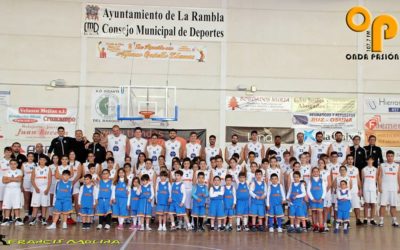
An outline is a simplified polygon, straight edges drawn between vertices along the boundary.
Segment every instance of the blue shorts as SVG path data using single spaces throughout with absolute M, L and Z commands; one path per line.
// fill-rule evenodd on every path
M 350 211 L 348 210 L 338 210 L 337 213 L 337 221 L 349 221 L 350 219 Z
M 93 207 L 81 207 L 80 211 L 79 212 L 80 215 L 83 216 L 92 216 L 94 215 L 94 211 Z
M 193 206 L 192 211 L 192 216 L 195 217 L 205 217 L 205 213 L 206 209 L 205 208 L 205 204 L 197 206 Z
M 249 201 L 248 199 L 246 200 L 237 200 L 236 209 L 236 215 L 239 216 L 247 216 L 249 213 Z
M 151 217 L 152 215 L 152 206 L 151 202 L 148 201 L 148 199 L 140 199 L 138 208 L 137 215 L 140 217 Z
M 54 208 L 54 214 L 69 214 L 73 212 L 72 205 L 72 199 L 56 199 L 56 202 Z
M 211 200 L 208 212 L 208 217 L 211 218 L 221 218 L 221 219 L 225 217 L 224 208 L 223 200 Z
M 231 208 L 225 208 L 224 212 L 226 217 L 230 217 L 230 218 L 235 216 L 235 210 Z
M 266 213 L 265 209 L 265 205 L 263 204 L 251 204 L 250 209 L 250 216 L 258 216 L 260 218 L 264 218 L 264 217 Z
M 117 197 L 115 198 L 115 202 L 112 206 L 112 211 L 113 217 L 128 217 L 128 211 L 127 206 L 128 198 L 123 198 Z
M 297 218 L 303 218 L 307 217 L 305 215 L 304 205 L 303 204 L 299 205 L 296 205 L 292 204 L 289 208 L 289 217 L 292 218 L 296 217 Z
M 280 205 L 270 205 L 269 210 L 267 212 L 267 216 L 272 217 L 282 217 L 284 216 L 282 204 L 278 204 Z
M 164 204 L 157 204 L 156 207 L 156 214 L 163 215 L 161 214 L 165 214 L 169 212 L 169 206 Z
M 110 203 L 110 199 L 104 198 L 99 198 L 98 200 L 98 204 L 96 210 L 96 215 L 100 216 L 104 216 L 112 213 L 112 211 Z
M 322 199 L 322 202 L 318 203 L 320 202 L 314 202 L 310 200 L 309 205 L 310 205 L 310 209 L 313 210 L 323 210 L 324 205 L 324 201 Z
M 179 206 L 181 205 L 179 204 L 178 203 L 173 201 L 170 205 L 169 208 L 169 213 L 172 214 L 176 214 L 178 216 L 182 216 L 186 214 L 186 208 L 184 203 L 183 206 Z

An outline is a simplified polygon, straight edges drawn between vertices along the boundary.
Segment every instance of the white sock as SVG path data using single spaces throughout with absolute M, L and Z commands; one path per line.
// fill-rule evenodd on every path
M 244 226 L 247 226 L 248 224 L 248 217 L 244 217 L 243 222 Z
M 344 222 L 344 229 L 345 231 L 348 227 L 348 222 Z
M 149 224 L 147 222 L 146 227 L 149 228 L 150 228 Z
M 382 225 L 384 221 L 384 217 L 380 217 L 380 222 Z
M 221 227 L 221 225 L 222 224 L 218 223 L 218 227 Z
M 300 224 L 296 224 L 296 227 L 299 228 L 300 228 Z
M 397 217 L 392 217 L 392 222 L 395 223 L 397 222 Z
M 241 221 L 239 217 L 237 218 L 236 219 L 237 226 L 240 226 L 240 221 Z
M 187 225 L 187 227 L 191 227 L 191 223 L 188 222 Z
M 123 225 L 124 219 L 125 218 L 118 217 L 118 221 L 119 225 Z

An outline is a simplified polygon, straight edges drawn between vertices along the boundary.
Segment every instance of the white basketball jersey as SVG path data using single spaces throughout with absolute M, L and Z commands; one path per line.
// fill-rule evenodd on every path
M 255 173 L 253 173 L 250 171 L 249 170 L 246 174 L 247 178 L 246 182 L 249 183 L 249 184 L 255 181 Z
M 293 156 L 296 157 L 297 160 L 300 161 L 300 155 L 305 152 L 309 152 L 309 150 L 310 146 L 308 144 L 302 143 L 304 144 L 297 144 L 299 143 L 292 145 L 293 152 Z
M 311 165 L 314 166 L 318 166 L 318 161 L 320 157 L 321 154 L 327 154 L 328 148 L 329 147 L 326 143 L 325 145 L 322 141 L 322 143 L 313 143 L 311 146 Z
M 23 164 L 22 168 L 24 176 L 24 178 L 23 176 L 24 181 L 31 181 L 31 178 L 32 172 L 37 165 L 36 163 L 27 163 L 27 162 Z
M 235 155 L 235 153 L 239 154 L 240 159 L 242 157 L 242 153 L 243 147 L 237 144 L 236 145 L 230 144 L 232 145 L 228 145 L 227 148 L 228 155 L 228 159 L 231 159 L 234 153 Z
M 263 156 L 261 155 L 262 145 L 263 147 L 262 143 L 258 142 L 255 143 L 251 141 L 247 143 L 248 152 L 252 152 L 251 151 L 255 153 L 255 162 L 258 162 L 256 163 L 261 164 L 262 158 Z
M 283 174 L 287 173 L 290 169 L 291 171 L 291 167 L 289 163 L 282 162 L 280 165 L 280 167 L 282 171 Z
M 165 143 L 166 151 L 166 165 L 170 167 L 172 166 L 172 159 L 175 157 L 180 157 L 180 153 L 181 143 L 177 140 L 171 141 L 173 140 L 169 140 Z
M 148 146 L 147 147 L 147 155 L 152 161 L 152 163 L 154 167 L 159 166 L 158 159 L 162 152 L 162 147 L 159 145 L 154 145 L 156 146 L 150 145 Z
M 382 191 L 397 191 L 398 189 L 398 177 L 399 165 L 396 163 L 383 163 L 380 165 L 382 169 Z
M 88 167 L 89 163 L 90 164 L 89 162 L 85 162 L 83 165 L 84 170 L 84 174 L 88 174 L 90 173 Z M 94 162 L 95 168 L 95 172 L 98 172 L 99 168 L 99 164 L 95 163 Z
M 75 179 L 77 177 L 79 168 L 78 168 L 80 164 L 80 162 L 79 161 L 75 161 L 72 163 L 70 163 L 70 167 L 71 165 L 73 169 L 73 173 L 70 174 L 73 174 L 72 179 Z
M 57 180 L 56 181 L 56 177 L 55 176 L 57 167 L 53 164 L 49 166 L 49 168 L 52 174 L 52 185 L 55 185 Z
M 107 150 L 113 152 L 113 156 L 115 160 L 118 164 L 123 164 L 125 159 L 124 160 L 126 153 L 126 143 L 127 137 L 123 134 L 121 134 L 117 137 L 116 137 L 112 134 L 111 134 L 107 136 L 108 138 L 108 143 Z
M 150 180 L 149 178 L 149 180 L 152 185 L 154 178 L 156 178 L 156 174 L 154 170 L 155 169 L 150 168 L 152 169 L 145 169 L 147 168 L 144 169 L 140 172 L 142 176 L 143 175 L 145 174 L 149 175 Z
M 7 160 L 3 158 L 0 161 L 0 186 L 4 186 L 4 183 L 2 182 L 2 178 L 8 171 L 10 169 L 9 160 Z
M 348 147 L 346 143 L 342 141 L 341 143 L 334 142 L 330 145 L 332 145 L 332 150 L 337 152 L 338 154 L 338 161 L 339 163 L 343 163 L 344 162 L 346 158 L 346 154 Z
M 358 184 L 358 179 L 359 171 L 357 167 L 351 166 L 352 167 L 347 167 L 347 173 L 350 178 L 352 182 L 352 186 L 351 191 L 353 193 L 357 193 L 359 191 Z
M 129 140 L 130 146 L 130 154 L 129 154 L 132 159 L 132 163 L 135 164 L 136 164 L 138 157 L 139 154 L 141 153 L 145 153 L 145 149 L 147 142 L 147 140 L 143 138 L 140 138 L 138 139 L 134 137 Z
M 190 158 L 192 161 L 195 157 L 199 157 L 200 156 L 201 146 L 200 144 L 187 143 L 186 146 L 186 157 Z
M 336 181 L 336 185 L 337 189 L 340 189 L 340 182 L 344 180 L 345 181 L 347 182 L 348 189 L 350 189 L 350 183 L 351 179 L 350 176 L 347 175 L 345 176 L 344 177 L 339 175 L 338 177 L 337 175 Z
M 376 177 L 377 173 L 377 169 L 373 166 L 371 167 L 367 166 L 362 169 L 363 177 L 363 190 L 366 191 L 372 191 L 376 192 L 377 188 L 377 181 Z
M 309 165 L 305 165 L 300 167 L 300 171 L 302 179 L 308 184 L 310 180 L 311 176 L 311 166 Z
M 70 170 L 70 165 L 65 165 L 67 166 L 61 165 L 58 166 L 58 170 L 60 177 L 62 175 L 63 171 L 68 170 Z M 73 174 L 72 172 L 71 174 Z
M 234 183 L 237 183 L 235 184 L 239 183 L 239 174 L 241 171 L 241 170 L 240 166 L 237 166 L 236 169 L 228 169 L 228 174 L 232 175 L 233 179 L 232 177 Z
M 192 188 L 193 180 L 193 170 L 191 169 L 182 169 L 183 174 L 182 179 L 183 185 L 184 185 L 186 189 L 190 189 Z
M 320 177 L 323 181 L 323 182 L 327 187 L 328 183 L 328 178 L 330 175 L 330 171 L 328 170 L 321 170 L 320 173 Z
M 49 167 L 45 166 L 44 168 L 38 166 L 34 169 L 35 173 L 35 183 L 38 187 L 39 189 L 44 188 L 46 188 L 48 183 L 48 175 L 50 170 Z
M 216 147 L 207 146 L 205 149 L 205 159 L 208 167 L 212 166 L 211 165 L 210 158 L 213 157 L 214 157 L 219 154 L 219 149 L 220 148 Z
M 287 152 L 287 149 L 281 145 L 279 148 L 276 146 L 274 145 L 270 147 L 269 150 L 272 150 L 276 152 L 277 153 L 276 157 L 278 162 L 280 163 L 284 161 L 283 156 L 283 154 L 286 150 Z
M 225 177 L 227 173 L 227 169 L 223 167 L 221 168 L 212 169 L 213 174 L 214 178 L 216 176 L 218 176 L 222 179 L 220 180 L 225 180 Z
M 332 163 L 328 163 L 327 165 L 327 169 L 331 171 L 331 175 L 333 180 L 338 176 L 339 176 L 340 172 L 339 172 L 341 164 L 339 163 L 334 164 Z
M 271 175 L 273 174 L 277 174 L 278 176 L 278 182 L 282 181 L 281 180 L 281 170 L 280 168 L 276 168 L 274 169 L 270 167 L 268 169 L 267 167 L 266 174 L 266 178 L 270 184 Z
M 14 170 L 10 169 L 3 175 L 6 177 L 11 177 L 13 178 L 24 175 L 20 169 L 16 169 Z M 7 184 L 5 184 L 5 188 L 19 188 L 21 187 L 21 183 L 19 182 L 11 182 Z M 20 192 L 16 194 L 17 195 L 19 195 Z

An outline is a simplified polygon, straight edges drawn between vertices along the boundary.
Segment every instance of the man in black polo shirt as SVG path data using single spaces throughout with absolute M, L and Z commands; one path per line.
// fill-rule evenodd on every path
M 95 162 L 100 164 L 104 162 L 105 161 L 106 149 L 100 144 L 101 138 L 101 137 L 100 133 L 96 132 L 93 135 L 93 143 L 88 144 L 87 151 L 87 153 L 91 152 L 94 153 L 95 157 Z
M 370 135 L 368 139 L 369 145 L 364 147 L 364 148 L 366 151 L 366 158 L 372 156 L 374 160 L 374 166 L 377 167 L 382 163 L 384 162 L 382 154 L 382 149 L 379 147 L 375 145 L 376 141 L 376 136 L 374 135 Z
M 87 138 L 83 136 L 83 134 L 82 130 L 76 130 L 75 133 L 75 138 L 73 149 L 76 155 L 76 160 L 77 160 L 82 163 L 85 163 L 87 158 L 87 154 L 86 145 L 90 143 L 87 139 Z
M 16 159 L 18 162 L 18 169 L 20 169 L 23 163 L 27 161 L 27 159 L 25 155 L 20 153 L 21 151 L 21 144 L 18 142 L 14 142 L 11 147 L 12 149 L 12 153 L 11 157 L 12 159 Z
M 358 169 L 361 174 L 362 167 L 363 169 L 366 165 L 366 152 L 364 148 L 360 146 L 361 137 L 357 135 L 353 137 L 353 146 L 350 147 L 350 155 L 352 155 L 354 159 L 354 166 L 358 168 Z
M 41 143 L 37 143 L 35 146 L 34 161 L 36 163 L 38 163 L 39 158 L 43 157 L 44 158 L 46 159 L 46 166 L 49 166 L 50 164 L 50 158 L 46 155 L 44 154 L 43 145 Z
M 74 145 L 75 139 L 70 137 L 65 137 L 65 131 L 64 127 L 58 127 L 57 131 L 59 136 L 55 138 L 51 141 L 51 143 L 50 147 L 48 151 L 48 155 L 50 158 L 52 153 L 53 153 L 61 158 L 61 156 L 66 155 L 72 150 Z

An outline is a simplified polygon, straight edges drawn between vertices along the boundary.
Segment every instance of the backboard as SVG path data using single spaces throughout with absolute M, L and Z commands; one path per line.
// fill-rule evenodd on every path
M 176 87 L 172 86 L 120 86 L 120 94 L 119 103 L 117 106 L 117 120 L 134 121 L 138 121 L 148 119 L 155 121 L 165 122 L 170 121 L 178 121 L 178 107 L 176 103 Z

